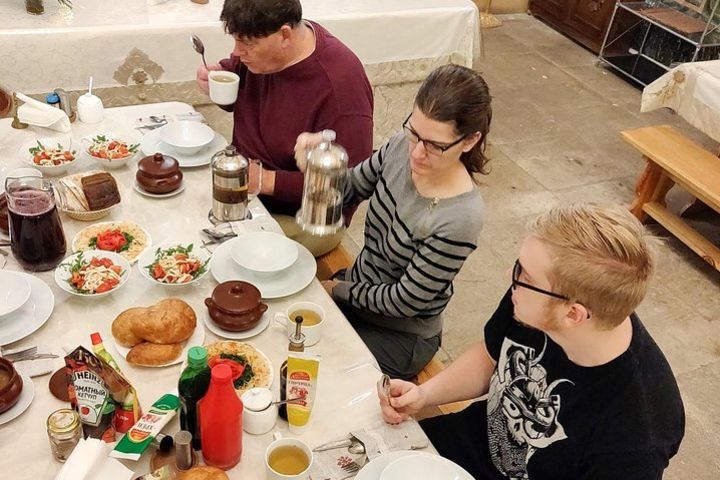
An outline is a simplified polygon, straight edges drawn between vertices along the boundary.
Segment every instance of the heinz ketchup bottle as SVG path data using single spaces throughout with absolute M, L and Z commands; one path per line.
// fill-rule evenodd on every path
M 243 405 L 234 388 L 231 369 L 227 365 L 219 364 L 212 368 L 210 386 L 205 396 L 200 400 L 198 410 L 202 444 L 202 453 L 206 464 L 225 470 L 229 469 L 236 465 L 240 460 L 242 452 L 242 419 Z

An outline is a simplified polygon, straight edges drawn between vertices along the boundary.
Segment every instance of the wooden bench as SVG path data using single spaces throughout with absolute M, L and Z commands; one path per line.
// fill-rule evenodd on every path
M 708 263 L 720 271 L 720 248 L 705 238 L 678 216 L 668 210 L 665 205 L 665 196 L 674 184 L 678 184 L 716 211 L 720 213 L 720 159 L 692 141 L 670 126 L 662 125 L 623 131 L 621 135 L 623 139 L 642 153 L 647 165 L 635 185 L 636 197 L 629 210 L 640 220 L 644 221 L 651 217 L 704 259 Z
M 338 247 L 317 259 L 317 278 L 321 281 L 327 280 L 337 271 L 344 268 L 350 268 L 354 261 L 352 256 L 341 244 Z M 435 356 L 423 369 L 417 376 L 414 382 L 418 384 L 422 384 L 445 369 L 443 363 Z M 437 414 L 443 414 L 456 412 L 465 408 L 471 402 L 463 401 L 433 407 L 427 411 L 423 412 L 422 418 Z

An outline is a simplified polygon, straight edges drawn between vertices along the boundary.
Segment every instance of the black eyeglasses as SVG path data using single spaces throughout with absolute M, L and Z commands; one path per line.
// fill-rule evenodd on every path
M 432 141 L 421 138 L 412 128 L 408 123 L 411 115 L 409 115 L 403 123 L 403 128 L 406 138 L 410 143 L 415 144 L 422 142 L 425 149 L 430 155 L 442 156 L 444 152 L 455 146 L 469 136 L 467 134 L 462 136 L 452 143 L 445 145 L 440 145 Z
M 520 286 L 539 293 L 555 298 L 568 301 L 570 300 L 568 297 L 549 291 L 540 288 L 520 281 L 519 278 L 522 272 L 522 267 L 519 260 L 516 260 L 513 268 L 512 277 L 512 288 L 513 290 Z

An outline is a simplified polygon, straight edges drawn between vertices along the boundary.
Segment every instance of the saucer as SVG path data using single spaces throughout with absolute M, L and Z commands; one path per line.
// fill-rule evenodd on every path
M 257 274 L 240 266 L 232 260 L 231 253 L 233 246 L 238 239 L 237 237 L 220 244 L 214 251 L 210 263 L 210 272 L 218 283 L 233 280 L 242 280 L 253 284 L 260 290 L 262 298 L 267 299 L 286 297 L 302 290 L 310 284 L 315 277 L 317 264 L 312 254 L 302 244 L 297 244 L 298 252 L 298 258 L 293 265 L 276 275 L 269 276 Z
M 51 315 L 54 307 L 54 296 L 49 286 L 37 277 L 21 272 L 14 272 L 21 275 L 30 283 L 31 291 L 30 296 L 26 303 L 20 308 L 14 312 L 0 318 L 0 346 L 9 344 L 15 342 L 24 338 L 31 334 L 44 325 Z
M 34 391 L 35 389 L 34 384 L 31 378 L 18 370 L 18 373 L 22 379 L 23 387 L 17 402 L 13 407 L 0 414 L 0 425 L 3 425 L 13 420 L 18 417 L 28 409 L 34 397 Z
M 234 340 L 250 338 L 263 332 L 270 324 L 271 316 L 266 312 L 262 317 L 259 323 L 254 328 L 239 332 L 234 332 L 223 329 L 213 323 L 207 311 L 204 313 L 204 322 L 207 328 L 213 333 L 219 337 Z
M 153 155 L 158 152 L 175 158 L 178 162 L 181 168 L 205 166 L 209 164 L 213 155 L 226 147 L 228 143 L 223 136 L 216 132 L 212 141 L 198 152 L 191 155 L 184 155 L 179 153 L 171 146 L 167 144 L 160 139 L 160 129 L 154 129 L 145 134 L 141 141 L 141 149 L 147 155 Z
M 134 185 L 134 190 L 142 195 L 147 197 L 160 199 L 167 198 L 175 196 L 179 194 L 185 190 L 185 182 L 182 182 L 180 186 L 176 190 L 163 194 L 156 194 L 145 191 L 136 181 Z
M 356 476 L 354 480 L 379 480 L 384 472 L 391 464 L 399 459 L 409 456 L 435 457 L 434 459 L 439 462 L 453 466 L 454 473 L 453 477 L 458 480 L 474 480 L 472 476 L 460 466 L 440 456 L 425 452 L 420 452 L 416 450 L 411 451 L 396 451 L 385 453 L 369 462 L 363 466 Z

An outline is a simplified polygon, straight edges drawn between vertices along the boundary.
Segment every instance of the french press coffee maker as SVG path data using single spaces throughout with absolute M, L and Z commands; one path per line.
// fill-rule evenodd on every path
M 296 216 L 296 221 L 303 230 L 311 234 L 322 236 L 336 233 L 343 226 L 343 193 L 347 177 L 348 155 L 345 149 L 334 142 L 336 135 L 333 130 L 323 130 L 322 135 L 322 141 L 307 152 L 304 185 L 301 207 Z
M 212 175 L 213 200 L 210 215 L 211 222 L 215 224 L 225 222 L 243 220 L 247 217 L 248 205 L 249 161 L 237 151 L 234 145 L 230 145 L 214 155 L 211 163 Z

